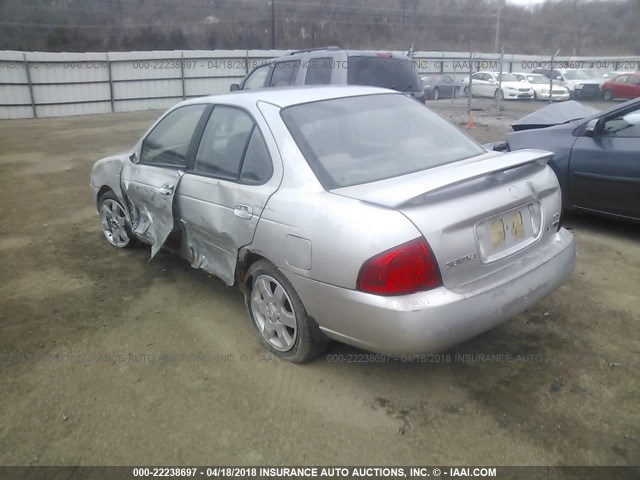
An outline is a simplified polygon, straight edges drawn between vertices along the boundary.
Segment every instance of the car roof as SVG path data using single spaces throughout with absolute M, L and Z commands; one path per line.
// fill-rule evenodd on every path
M 533 76 L 545 77 L 544 75 L 537 73 L 518 72 L 510 72 L 514 75 Z
M 181 102 L 179 106 L 204 103 L 234 105 L 242 107 L 249 107 L 259 101 L 267 102 L 282 108 L 295 105 L 330 99 L 377 94 L 402 94 L 399 92 L 379 87 L 334 85 L 336 86 L 304 86 L 269 88 L 263 88 L 251 90 L 245 90 L 222 94 L 195 98 Z
M 281 61 L 295 59 L 299 57 L 308 55 L 315 56 L 334 56 L 342 54 L 346 54 L 348 56 L 354 56 L 383 57 L 381 58 L 390 57 L 396 59 L 404 59 L 410 61 L 411 59 L 404 53 L 391 51 L 377 50 L 353 50 L 330 48 L 325 49 L 314 49 L 298 51 L 294 51 L 285 55 L 271 59 L 270 61 Z

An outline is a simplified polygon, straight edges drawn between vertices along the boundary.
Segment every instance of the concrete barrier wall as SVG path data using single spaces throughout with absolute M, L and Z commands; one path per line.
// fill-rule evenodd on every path
M 113 52 L 107 53 L 60 53 L 0 51 L 0 119 L 61 116 L 167 108 L 184 99 L 227 92 L 232 83 L 238 83 L 253 67 L 289 51 L 277 50 L 193 50 L 188 51 Z M 469 73 L 469 53 L 417 51 L 413 56 L 419 73 L 448 73 L 460 80 Z M 609 71 L 640 71 L 640 57 L 556 57 L 554 68 L 592 68 Z M 550 68 L 551 57 L 516 55 L 504 55 L 502 64 L 504 72 L 531 71 L 536 68 Z M 500 70 L 500 57 L 495 54 L 476 54 L 471 63 L 473 70 Z

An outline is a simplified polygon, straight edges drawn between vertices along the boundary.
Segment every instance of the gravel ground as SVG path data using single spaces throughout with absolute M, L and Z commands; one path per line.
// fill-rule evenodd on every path
M 102 236 L 87 184 L 91 167 L 96 159 L 128 148 L 160 112 L 133 113 L 0 122 L 0 197 L 3 208 L 0 239 L 0 323 L 0 464 L 46 465 L 161 464 L 428 464 L 543 465 L 638 465 L 640 461 L 640 233 L 637 226 L 590 217 L 569 217 L 567 224 L 577 237 L 578 257 L 574 278 L 550 297 L 506 324 L 427 362 L 335 363 L 331 355 L 360 353 L 351 347 L 333 344 L 326 355 L 302 367 L 278 361 L 261 349 L 246 318 L 240 293 L 162 251 L 151 263 L 147 247 L 123 251 L 110 247 Z M 511 120 L 540 106 L 533 102 L 509 103 L 497 118 L 490 102 L 476 101 L 474 136 L 482 142 L 502 140 Z M 455 123 L 466 123 L 465 100 L 430 102 L 430 107 Z

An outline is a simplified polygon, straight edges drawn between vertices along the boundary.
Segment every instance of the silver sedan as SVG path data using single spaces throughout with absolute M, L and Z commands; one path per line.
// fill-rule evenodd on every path
M 96 162 L 91 177 L 92 194 L 106 239 L 116 247 L 126 247 L 137 241 L 150 245 L 152 258 L 164 245 L 198 267 L 243 290 L 250 320 L 264 348 L 292 362 L 305 362 L 319 353 L 330 338 L 368 350 L 393 355 L 440 351 L 491 328 L 525 310 L 566 282 L 575 264 L 574 236 L 560 226 L 561 194 L 557 178 L 547 163 L 552 154 L 544 151 L 490 152 L 422 105 L 396 92 L 371 87 L 317 87 L 296 89 L 258 90 L 187 100 L 168 110 L 129 151 Z

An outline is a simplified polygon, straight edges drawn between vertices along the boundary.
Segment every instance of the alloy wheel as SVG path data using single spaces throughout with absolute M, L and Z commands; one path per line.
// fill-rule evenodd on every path
M 276 350 L 285 352 L 293 349 L 297 336 L 297 329 L 296 314 L 288 294 L 279 282 L 269 275 L 260 275 L 253 282 L 250 305 L 253 318 L 258 330 L 264 339 Z
M 129 235 L 126 229 L 126 218 L 125 213 L 121 205 L 116 201 L 112 199 L 107 199 L 101 203 L 100 210 L 100 219 L 104 235 L 111 244 L 117 247 L 125 247 L 129 242 Z

